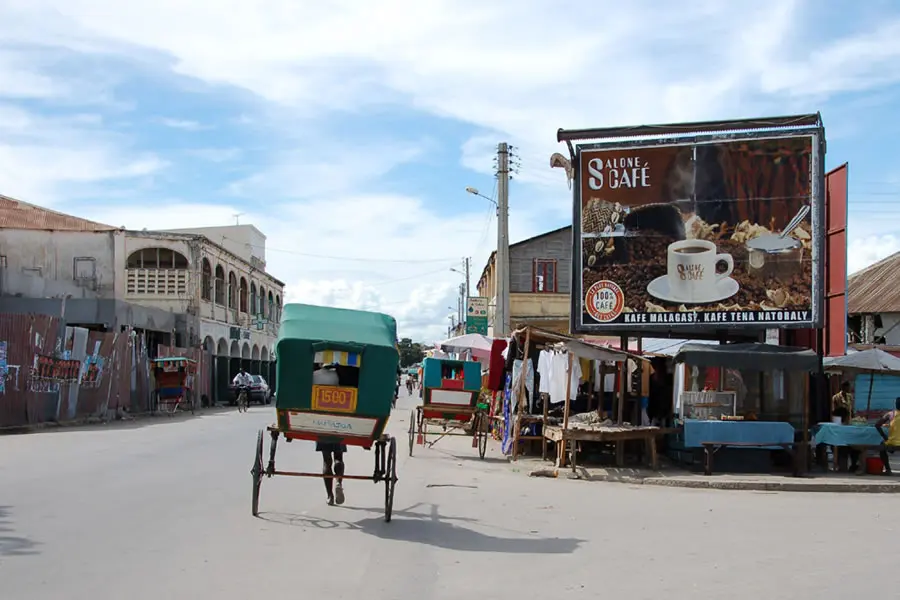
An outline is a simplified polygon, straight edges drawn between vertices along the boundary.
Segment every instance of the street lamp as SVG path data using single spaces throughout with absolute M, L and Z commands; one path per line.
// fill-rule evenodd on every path
M 479 192 L 480 191 L 476 188 L 470 186 L 465 188 L 466 192 L 476 196 L 478 196 L 487 200 L 496 206 L 498 205 L 497 201 Z

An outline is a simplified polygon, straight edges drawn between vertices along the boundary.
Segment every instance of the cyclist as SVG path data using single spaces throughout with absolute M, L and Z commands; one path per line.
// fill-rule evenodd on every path
M 252 382 L 250 375 L 246 373 L 243 367 L 242 367 L 233 380 L 233 384 L 238 392 L 237 402 L 239 411 L 247 409 L 248 400 L 247 396 L 249 388 Z

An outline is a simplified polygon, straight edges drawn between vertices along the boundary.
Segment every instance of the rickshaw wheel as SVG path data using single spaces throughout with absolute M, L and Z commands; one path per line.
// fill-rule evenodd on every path
M 477 435 L 479 436 L 478 443 L 479 458 L 484 459 L 486 452 L 488 433 L 490 425 L 484 412 L 477 415 Z
M 387 523 L 391 522 L 394 495 L 394 491 L 397 479 L 396 473 L 397 463 L 397 447 L 396 438 L 391 437 L 389 445 L 385 478 L 385 515 L 384 519 Z
M 259 499 L 261 484 L 263 476 L 263 432 L 261 429 L 258 433 L 254 463 L 251 470 L 252 480 L 252 516 L 257 517 L 259 513 Z
M 413 448 L 415 440 L 416 416 L 416 411 L 417 410 L 413 409 L 410 414 L 410 419 L 408 436 L 409 444 L 409 456 L 412 457 L 413 455 Z

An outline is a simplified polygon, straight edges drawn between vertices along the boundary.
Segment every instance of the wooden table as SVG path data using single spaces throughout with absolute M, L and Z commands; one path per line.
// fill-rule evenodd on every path
M 571 457 L 572 470 L 575 471 L 577 465 L 576 460 L 577 453 L 575 445 L 580 441 L 616 443 L 616 464 L 618 468 L 624 466 L 624 442 L 631 440 L 643 440 L 647 451 L 648 461 L 648 466 L 654 469 L 658 468 L 656 438 L 669 430 L 658 427 L 597 426 L 590 428 L 570 428 L 565 430 L 559 425 L 544 425 L 543 432 L 546 439 L 557 443 L 557 466 L 561 467 L 565 466 L 565 452 L 569 442 L 573 442 Z

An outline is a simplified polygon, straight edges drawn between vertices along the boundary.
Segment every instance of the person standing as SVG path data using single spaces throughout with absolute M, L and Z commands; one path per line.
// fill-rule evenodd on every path
M 895 409 L 882 416 L 875 424 L 876 429 L 884 440 L 884 447 L 880 450 L 880 455 L 883 465 L 883 474 L 890 476 L 892 473 L 888 452 L 893 452 L 900 447 L 900 397 L 895 399 Z M 888 432 L 884 431 L 884 425 L 888 425 Z
M 853 416 L 854 402 L 854 398 L 850 391 L 850 382 L 844 381 L 841 385 L 840 391 L 832 397 L 832 415 L 840 418 L 843 425 L 849 425 Z M 860 456 L 859 450 L 852 448 L 833 448 L 836 463 L 843 467 L 848 455 L 850 464 L 848 471 L 855 472 L 860 468 L 858 463 Z
M 853 396 L 850 391 L 850 382 L 846 381 L 841 384 L 840 391 L 832 397 L 832 412 L 833 416 L 841 418 L 843 424 L 849 424 L 853 414 Z

